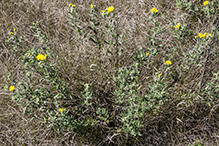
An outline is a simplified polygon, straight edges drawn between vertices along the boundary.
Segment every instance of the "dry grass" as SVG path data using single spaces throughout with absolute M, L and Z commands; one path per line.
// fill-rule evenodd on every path
M 91 83 L 96 107 L 104 107 L 110 110 L 114 104 L 111 101 L 114 83 L 112 79 L 107 77 L 107 74 L 113 77 L 116 73 L 115 65 L 108 61 L 109 56 L 105 50 L 99 50 L 94 48 L 86 39 L 81 42 L 77 42 L 73 37 L 75 34 L 70 28 L 69 21 L 66 10 L 70 1 L 64 0 L 59 1 L 51 0 L 20 0 L 16 1 L 10 0 L 2 0 L 0 3 L 0 65 L 1 69 L 0 76 L 0 142 L 2 146 L 17 145 L 84 145 L 151 145 L 181 145 L 194 144 L 196 139 L 200 141 L 203 145 L 219 145 L 219 117 L 218 98 L 211 106 L 200 100 L 195 100 L 199 94 L 192 94 L 198 91 L 198 83 L 200 82 L 203 69 L 203 66 L 198 66 L 192 65 L 189 71 L 181 75 L 174 83 L 169 86 L 167 90 L 171 99 L 163 105 L 158 114 L 152 116 L 148 115 L 145 117 L 147 125 L 141 129 L 142 136 L 135 137 L 129 134 L 118 133 L 117 135 L 115 130 L 119 126 L 119 122 L 114 119 L 111 124 L 104 127 L 89 128 L 84 131 L 77 130 L 69 131 L 62 129 L 60 134 L 43 124 L 41 119 L 34 119 L 30 122 L 31 116 L 22 113 L 22 110 L 11 101 L 11 93 L 4 90 L 4 86 L 12 84 L 12 81 L 7 79 L 8 73 L 19 79 L 22 75 L 23 71 L 23 65 L 19 60 L 19 56 L 15 55 L 6 41 L 8 36 L 8 31 L 13 28 L 16 28 L 20 36 L 23 36 L 25 48 L 35 47 L 36 48 L 41 46 L 32 35 L 34 32 L 30 27 L 34 21 L 39 21 L 43 33 L 47 34 L 46 38 L 50 41 L 50 48 L 56 48 L 55 54 L 59 58 L 58 62 L 60 66 L 70 79 L 72 84 L 69 88 L 74 95 L 81 97 L 80 92 L 83 91 L 83 83 Z M 101 0 L 75 0 L 71 2 L 79 6 L 81 19 L 86 19 L 86 8 L 95 3 L 99 9 L 105 8 L 111 5 L 115 7 L 115 12 L 119 15 L 118 34 L 124 34 L 126 42 L 118 48 L 123 50 L 123 54 L 117 59 L 122 66 L 129 66 L 132 62 L 132 57 L 135 49 L 141 46 L 146 50 L 149 39 L 145 36 L 150 34 L 147 28 L 151 29 L 153 25 L 144 18 L 148 18 L 151 8 L 155 7 L 170 20 L 182 24 L 186 22 L 189 29 L 185 31 L 181 41 L 177 40 L 171 33 L 167 32 L 159 35 L 159 39 L 163 39 L 162 47 L 158 49 L 160 55 L 152 59 L 156 68 L 159 68 L 163 61 L 159 58 L 172 59 L 174 64 L 173 68 L 175 77 L 180 75 L 176 67 L 182 65 L 182 54 L 191 50 L 194 43 L 194 33 L 205 32 L 211 31 L 210 22 L 216 22 L 217 16 L 213 17 L 209 20 L 201 14 L 192 12 L 185 9 L 178 9 L 174 1 L 162 0 L 149 1 L 137 0 L 111 0 L 107 1 Z M 209 59 L 204 78 L 203 85 L 212 82 L 213 77 L 212 72 L 216 73 L 219 69 L 218 61 L 218 44 L 216 49 L 212 50 L 214 54 Z M 146 86 L 147 81 L 153 78 L 154 71 L 150 67 L 143 78 L 142 84 Z M 170 28 L 171 23 L 167 20 L 161 17 L 159 18 L 163 28 Z M 197 61 L 204 65 L 206 53 L 204 57 L 200 57 Z M 195 6 L 202 1 L 191 1 Z M 97 64 L 91 71 L 90 64 Z M 141 89 L 143 93 L 147 90 L 146 87 Z M 174 45 L 176 50 L 172 51 Z

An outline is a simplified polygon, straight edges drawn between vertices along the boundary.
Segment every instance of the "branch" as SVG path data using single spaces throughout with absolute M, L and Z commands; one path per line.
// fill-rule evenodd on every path
M 210 56 L 210 52 L 213 44 L 215 43 L 216 35 L 216 31 L 218 27 L 219 21 L 219 20 L 218 18 L 216 25 L 215 26 L 214 35 L 211 42 L 210 41 L 209 47 L 205 50 L 207 50 L 207 54 L 205 63 L 204 68 L 202 74 L 202 76 L 199 87 L 198 93 L 199 95 L 202 87 L 202 84 L 204 76 L 206 69 L 207 64 L 209 56 Z

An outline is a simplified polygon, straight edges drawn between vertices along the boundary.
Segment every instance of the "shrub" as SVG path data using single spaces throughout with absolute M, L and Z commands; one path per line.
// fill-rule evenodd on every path
M 218 41 L 216 26 L 213 33 L 213 24 L 218 22 L 212 22 L 211 27 L 212 29 L 207 32 L 196 32 L 190 28 L 186 21 L 182 22 L 174 21 L 170 20 L 155 7 L 150 10 L 151 14 L 146 21 L 154 27 L 151 29 L 147 28 L 149 33 L 146 36 L 148 40 L 144 47 L 140 46 L 136 47 L 133 55 L 129 58 L 127 54 L 124 54 L 124 46 L 127 42 L 125 34 L 119 34 L 118 29 L 118 22 L 119 18 L 112 6 L 100 11 L 93 3 L 88 10 L 87 17 L 81 18 L 78 7 L 73 4 L 69 4 L 68 15 L 71 20 L 69 23 L 74 33 L 75 45 L 89 45 L 93 53 L 88 52 L 93 58 L 91 68 L 94 66 L 100 66 L 104 63 L 98 61 L 103 59 L 109 68 L 101 77 L 108 79 L 107 84 L 111 90 L 103 91 L 104 93 L 110 92 L 111 98 L 107 100 L 98 96 L 97 92 L 102 92 L 100 86 L 96 89 L 92 83 L 86 82 L 79 88 L 72 86 L 74 81 L 62 67 L 59 61 L 61 57 L 56 52 L 55 46 L 52 50 L 46 34 L 42 33 L 39 22 L 33 23 L 32 29 L 36 32 L 34 35 L 38 41 L 40 47 L 25 48 L 23 37 L 18 36 L 16 28 L 10 31 L 8 40 L 13 48 L 14 52 L 24 64 L 22 72 L 18 79 L 16 76 L 7 76 L 13 80 L 13 84 L 9 87 L 9 91 L 13 92 L 12 100 L 22 107 L 24 113 L 28 113 L 60 132 L 63 128 L 69 131 L 76 130 L 83 132 L 86 130 L 94 129 L 96 135 L 105 129 L 109 129 L 117 133 L 130 133 L 133 137 L 141 136 L 150 118 L 161 113 L 165 103 L 170 103 L 172 97 L 178 94 L 182 102 L 189 100 L 180 97 L 196 95 L 196 91 L 192 91 L 186 95 L 179 94 L 184 93 L 184 89 L 178 89 L 174 94 L 172 88 L 175 83 L 180 83 L 190 79 L 186 76 L 193 70 L 199 69 L 203 66 L 204 52 L 210 41 L 210 48 L 214 48 L 219 47 L 213 43 Z M 206 84 L 203 91 L 202 85 L 203 81 L 194 83 L 197 87 L 199 95 L 206 96 L 203 99 L 211 105 L 218 99 L 218 73 L 214 73 L 215 77 L 212 81 Z M 177 1 L 177 5 L 198 13 L 205 14 L 207 18 L 214 18 L 212 14 L 217 13 L 212 2 L 205 5 L 205 8 L 199 10 L 199 6 L 192 8 L 190 3 L 182 3 L 182 1 Z M 159 19 L 164 19 L 168 21 L 169 27 L 163 26 Z M 171 42 L 165 41 L 165 33 L 171 34 Z M 189 40 L 193 41 L 194 45 L 188 45 L 185 51 L 181 48 L 185 47 Z M 166 43 L 170 43 L 171 47 L 167 47 L 169 50 L 163 53 Z M 205 62 L 202 78 L 203 80 L 206 66 Z M 206 60 L 207 63 L 210 49 L 207 49 L 208 53 Z M 90 71 L 101 72 L 97 68 Z M 192 105 L 196 99 L 192 99 L 191 101 Z M 216 48 L 211 50 L 216 53 Z M 103 69 L 103 67 L 98 68 Z

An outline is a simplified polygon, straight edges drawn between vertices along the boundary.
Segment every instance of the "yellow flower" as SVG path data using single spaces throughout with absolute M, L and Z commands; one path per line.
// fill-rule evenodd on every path
M 208 5 L 209 1 L 204 1 L 203 3 L 204 7 L 206 5 Z
M 13 31 L 16 31 L 15 27 L 14 29 L 13 27 Z
M 180 23 L 178 23 L 175 27 L 175 28 L 179 28 L 180 27 Z
M 30 53 L 28 53 L 27 56 L 30 56 Z
M 91 8 L 92 10 L 94 5 L 92 4 L 91 4 Z
M 12 35 L 15 33 L 11 32 L 9 33 Z
M 150 53 L 146 53 L 147 56 L 151 54 Z
M 105 13 L 107 11 L 105 10 L 101 10 L 102 13 Z
M 112 12 L 114 9 L 114 8 L 115 7 L 111 6 L 107 8 L 108 13 Z
M 63 108 L 59 108 L 59 110 L 62 114 L 63 111 Z
M 45 60 L 47 56 L 46 54 L 45 56 L 42 54 L 40 54 L 36 56 L 37 60 Z
M 206 34 L 207 39 L 209 35 L 210 34 Z
M 14 86 L 10 86 L 9 89 L 9 91 L 13 91 L 14 90 Z
M 46 118 L 44 118 L 45 123 L 46 122 Z
M 150 10 L 152 14 L 153 13 L 156 12 L 157 14 L 158 10 L 154 7 Z
M 205 38 L 212 37 L 212 34 L 208 33 L 203 33 L 205 34 L 199 33 L 198 32 L 198 36 L 201 38 Z M 197 36 L 194 37 L 197 38 Z
M 202 38 L 205 36 L 201 33 L 198 33 L 198 35 L 201 39 Z
M 159 75 L 159 78 L 162 74 L 161 72 Z
M 76 5 L 71 3 L 70 2 L 69 6 L 76 7 Z
M 167 59 L 166 64 L 171 65 L 172 63 L 172 62 L 168 60 Z
M 206 33 L 206 37 L 209 38 L 207 37 L 212 37 L 212 34 L 208 33 Z

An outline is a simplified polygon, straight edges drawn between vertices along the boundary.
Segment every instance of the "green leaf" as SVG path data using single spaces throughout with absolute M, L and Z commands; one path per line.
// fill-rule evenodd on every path
M 105 26 L 106 28 L 110 28 L 110 26 L 106 25 Z
M 33 120 L 35 118 L 33 117 L 27 121 L 29 121 L 29 122 Z
M 93 29 L 94 33 L 97 34 L 97 30 L 95 29 Z
M 94 25 L 97 26 L 101 23 L 99 22 L 98 22 Z
M 138 130 L 137 134 L 140 136 L 142 136 L 142 135 Z
M 105 40 L 103 41 L 107 44 L 110 44 L 110 41 Z
M 78 28 L 78 33 L 81 35 L 82 34 L 81 29 Z
M 105 32 L 102 32 L 101 35 L 101 39 L 104 33 L 105 35 Z
M 94 31 L 95 34 L 97 34 L 97 30 L 96 29 L 91 27 L 92 26 L 89 26 L 87 27 Z
M 95 41 L 92 37 L 89 39 L 95 43 L 97 43 L 97 41 Z
M 92 30 L 94 29 L 90 26 L 87 27 Z
M 51 88 L 53 89 L 58 89 L 58 85 L 53 87 Z
M 136 132 L 133 130 L 131 130 L 131 135 L 132 135 L 136 136 Z
M 145 36 L 153 40 L 154 40 L 154 37 L 152 37 L 148 35 Z
M 155 34 L 155 36 L 159 34 L 163 33 L 167 30 L 163 30 L 158 32 Z
M 88 32 L 87 31 L 84 35 L 84 38 L 87 36 Z
M 108 49 L 106 49 L 108 53 L 112 54 L 113 56 L 113 52 Z
M 156 50 L 158 49 L 154 49 L 152 53 L 154 55 L 156 55 L 158 51 Z

